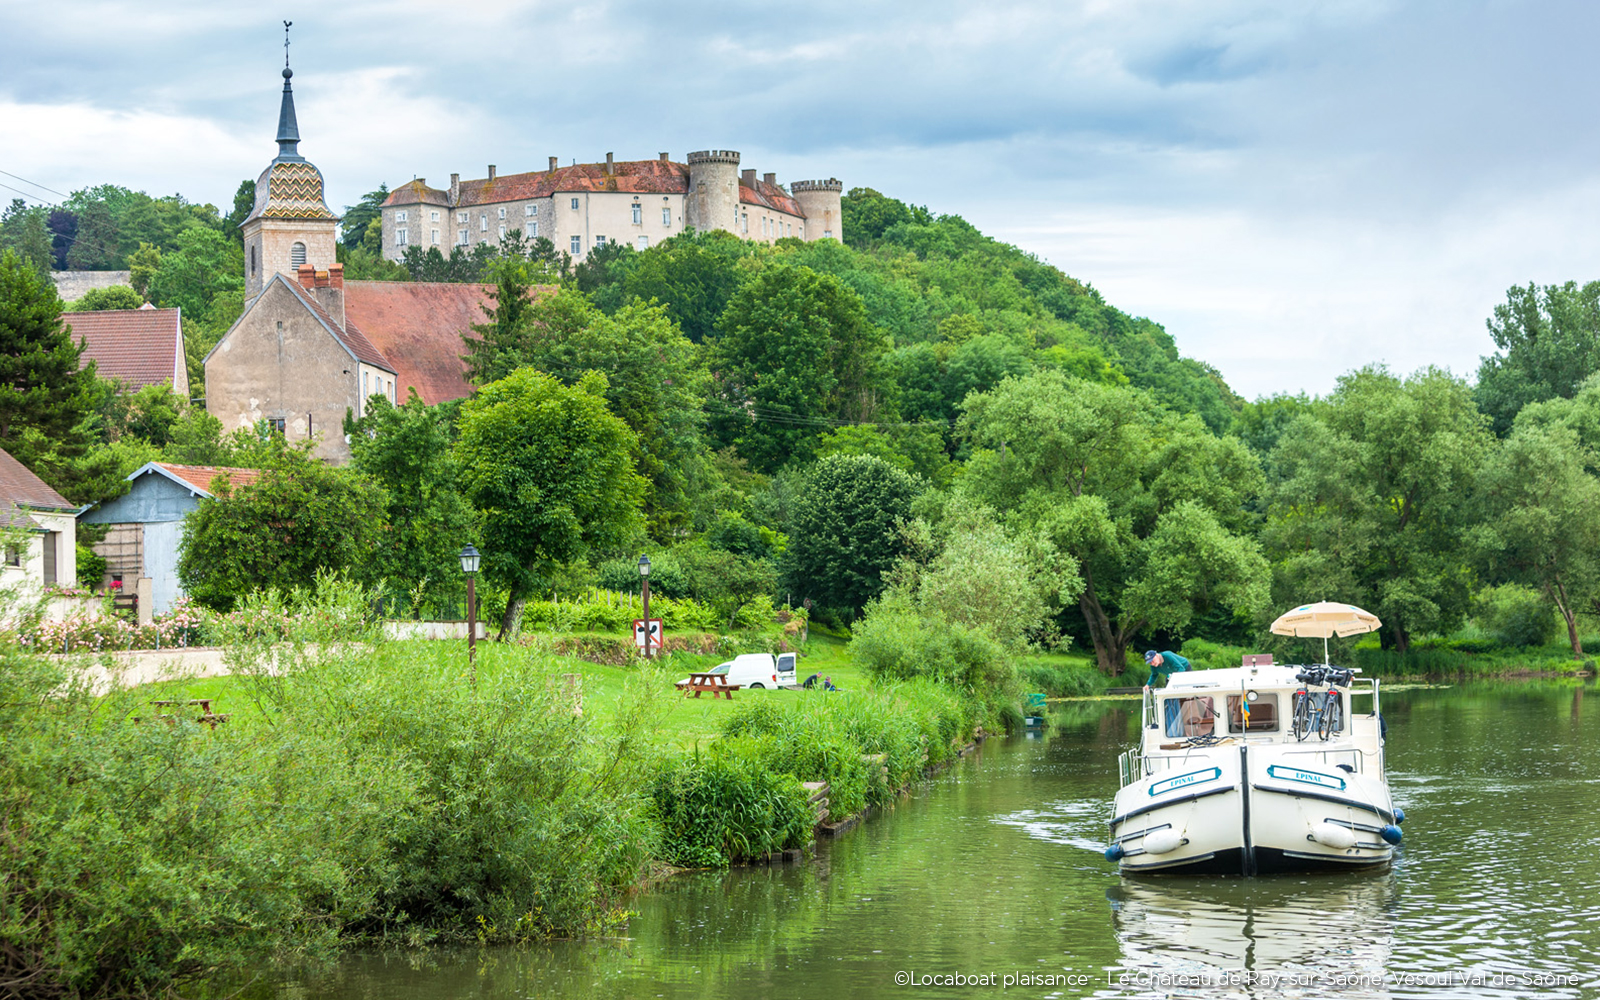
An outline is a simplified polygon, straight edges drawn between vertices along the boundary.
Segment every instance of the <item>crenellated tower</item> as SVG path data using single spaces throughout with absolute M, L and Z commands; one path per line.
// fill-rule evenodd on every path
M 701 231 L 720 229 L 736 233 L 740 204 L 739 151 L 708 150 L 690 153 L 687 158 L 689 173 L 689 188 L 685 202 L 685 225 Z
M 803 211 L 806 218 L 805 237 L 807 241 L 829 238 L 843 241 L 842 217 L 842 181 L 831 178 L 827 180 L 796 181 L 789 184 L 790 192 Z
M 318 272 L 327 272 L 336 261 L 337 229 L 338 217 L 328 209 L 324 196 L 324 178 L 319 170 L 298 153 L 299 136 L 290 80 L 293 74 L 286 61 L 277 140 L 280 152 L 256 181 L 254 208 L 241 227 L 245 251 L 246 301 L 258 296 L 273 274 L 280 273 L 295 281 L 302 266 L 309 264 Z

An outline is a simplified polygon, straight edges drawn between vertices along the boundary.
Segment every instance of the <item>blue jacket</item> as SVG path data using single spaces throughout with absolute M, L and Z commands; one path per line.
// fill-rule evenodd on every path
M 1158 666 L 1152 665 L 1149 678 L 1146 682 L 1146 686 L 1154 687 L 1160 675 L 1175 672 L 1185 672 L 1191 669 L 1190 661 L 1180 655 L 1170 651 L 1161 651 L 1160 655 L 1163 662 Z

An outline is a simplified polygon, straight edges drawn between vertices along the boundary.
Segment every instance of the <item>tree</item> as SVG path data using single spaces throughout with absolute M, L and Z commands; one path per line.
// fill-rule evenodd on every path
M 119 249 L 120 237 L 116 220 L 110 207 L 103 201 L 96 200 L 87 203 L 77 213 L 78 225 L 72 244 L 67 253 L 67 263 L 70 268 L 81 270 L 118 270 L 125 262 Z
M 66 309 L 73 312 L 138 309 L 145 300 L 129 285 L 112 285 L 107 287 L 90 289 L 80 298 L 66 305 Z
M 853 188 L 841 199 L 842 225 L 845 241 L 850 247 L 865 248 L 876 244 L 890 228 L 901 223 L 930 224 L 933 218 L 926 207 L 910 207 L 896 199 L 888 197 L 871 188 Z
M 374 220 L 381 220 L 381 209 L 389 194 L 386 183 L 382 183 L 379 188 L 366 194 L 353 206 L 346 206 L 340 229 L 340 244 L 347 249 L 355 249 L 361 246 L 369 227 Z
M 1517 413 L 1527 404 L 1556 397 L 1571 398 L 1583 380 L 1600 369 L 1600 282 L 1590 282 L 1581 287 L 1570 281 L 1562 285 L 1511 287 L 1506 302 L 1496 306 L 1487 326 L 1499 351 L 1482 359 L 1475 394 L 1482 410 L 1492 418 L 1496 434 L 1508 434 Z
M 198 602 L 220 611 L 230 610 L 238 598 L 256 589 L 274 588 L 284 591 L 313 585 L 319 569 L 355 575 L 368 563 L 383 534 L 387 497 L 383 489 L 366 476 L 349 469 L 334 468 L 309 457 L 304 450 L 285 445 L 279 437 L 273 455 L 257 481 L 234 489 L 220 476 L 211 486 L 216 499 L 204 500 L 186 517 L 178 570 L 184 587 Z
M 657 246 L 630 259 L 630 265 L 622 279 L 624 299 L 655 300 L 664 305 L 673 319 L 692 342 L 700 343 L 714 336 L 719 319 L 744 279 L 739 263 L 756 252 L 753 246 L 724 231 L 715 230 L 706 232 L 688 232 L 669 238 Z
M 524 365 L 522 350 L 529 337 L 529 316 L 534 306 L 532 295 L 534 290 L 532 270 L 525 261 L 505 260 L 496 267 L 495 289 L 489 293 L 490 302 L 480 306 L 488 321 L 470 326 L 476 337 L 464 337 L 467 352 L 463 357 L 468 378 L 476 384 L 483 385 L 499 380 Z M 582 320 L 575 320 L 562 328 L 566 330 Z
M 718 404 L 711 425 L 720 442 L 734 445 L 757 471 L 771 471 L 792 460 L 804 461 L 814 453 L 817 432 L 838 422 L 871 422 L 881 404 L 886 382 L 879 362 L 886 346 L 883 335 L 868 320 L 860 297 L 833 277 L 802 267 L 779 264 L 767 267 L 735 294 L 720 322 L 722 332 L 712 346 L 711 365 Z
M 160 255 L 159 265 L 150 276 L 147 291 L 151 302 L 162 308 L 179 307 L 184 314 L 197 318 L 207 314 L 213 300 L 222 292 L 243 290 L 243 252 L 241 246 L 232 244 L 217 230 L 195 227 L 179 234 L 176 250 Z
M 1468 541 L 1474 485 L 1494 442 L 1485 417 L 1479 413 L 1465 382 L 1433 367 L 1402 380 L 1380 365 L 1346 374 L 1318 413 L 1299 416 L 1282 434 L 1268 464 L 1275 481 L 1263 538 L 1275 562 L 1275 583 L 1281 603 L 1337 597 L 1373 611 L 1385 622 L 1384 644 L 1404 652 L 1416 633 L 1449 631 L 1461 621 L 1470 607 L 1472 574 Z
M 464 494 L 483 515 L 483 573 L 490 582 L 508 590 L 508 601 L 500 632 L 502 639 L 516 630 L 524 603 L 540 589 L 558 564 L 569 562 L 593 550 L 618 550 L 643 527 L 639 507 L 646 486 L 628 458 L 636 443 L 628 427 L 605 408 L 606 377 L 594 372 L 569 388 L 551 376 L 523 368 L 504 379 L 486 385 L 461 407 L 460 434 L 454 448 Z
M 787 575 L 793 591 L 853 620 L 884 589 L 884 573 L 892 568 L 906 551 L 899 524 L 910 517 L 912 503 L 925 489 L 921 481 L 875 457 L 834 455 L 820 460 L 810 472 L 790 520 Z
M 29 207 L 23 199 L 15 197 L 0 218 L 0 252 L 11 250 L 45 280 L 49 281 L 54 255 L 51 238 L 46 223 L 47 210 L 39 207 Z
M 370 478 L 387 492 L 386 526 L 364 576 L 371 580 L 386 579 L 391 587 L 424 588 L 431 592 L 459 590 L 459 552 L 463 544 L 477 537 L 476 515 L 457 491 L 455 463 L 450 451 L 451 424 L 439 408 L 427 406 L 412 389 L 406 401 L 397 408 L 380 395 L 370 398 L 366 414 L 358 420 L 347 420 L 345 431 L 352 445 L 352 468 Z
M 149 286 L 152 279 L 161 267 L 161 253 L 158 248 L 148 243 L 140 243 L 136 250 L 128 255 L 127 260 L 130 273 L 130 283 L 139 295 L 149 297 Z
M 1101 670 L 1113 676 L 1124 671 L 1127 645 L 1150 629 L 1182 633 L 1199 613 L 1223 606 L 1238 616 L 1251 616 L 1266 604 L 1268 568 L 1253 540 L 1245 502 L 1263 486 L 1259 463 L 1237 439 L 1214 437 L 1194 416 L 1171 413 L 1138 391 L 1069 379 L 1057 371 L 1040 371 L 967 398 L 959 427 L 977 450 L 957 486 L 958 493 L 995 509 L 1014 529 L 1036 532 L 1078 563 L 1083 581 L 1077 604 Z
M 1548 603 L 1542 612 L 1548 620 L 1548 605 L 1554 605 L 1566 625 L 1569 643 L 1575 659 L 1584 657 L 1576 617 L 1600 597 L 1600 480 L 1593 474 L 1600 457 L 1581 443 L 1575 430 L 1561 424 L 1545 424 L 1519 419 L 1510 437 L 1494 453 L 1479 473 L 1478 492 L 1483 508 L 1471 535 L 1491 577 L 1536 587 Z
M 242 241 L 242 226 L 253 210 L 256 194 L 256 181 L 252 179 L 245 179 L 238 185 L 230 214 L 221 220 L 220 230 L 224 238 L 230 242 Z

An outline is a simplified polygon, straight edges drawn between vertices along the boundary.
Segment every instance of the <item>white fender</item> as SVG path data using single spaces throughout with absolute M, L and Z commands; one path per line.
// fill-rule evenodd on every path
M 1317 842 L 1325 846 L 1339 850 L 1349 849 L 1355 845 L 1356 839 L 1354 830 L 1324 822 L 1313 825 L 1311 829 L 1311 836 Z
M 1179 832 L 1170 828 L 1150 832 L 1143 838 L 1141 846 L 1146 853 L 1156 855 L 1169 853 L 1181 846 L 1183 838 Z

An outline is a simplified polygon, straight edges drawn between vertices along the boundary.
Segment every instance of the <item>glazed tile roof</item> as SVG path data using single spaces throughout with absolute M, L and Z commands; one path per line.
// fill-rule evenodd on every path
M 209 487 L 218 476 L 223 476 L 232 487 L 237 488 L 257 482 L 261 476 L 260 470 L 225 467 L 197 466 L 152 462 L 146 469 L 154 467 L 194 488 L 207 497 L 214 496 Z M 137 471 L 130 479 L 139 476 Z
M 165 381 L 178 385 L 180 368 L 184 363 L 179 309 L 134 309 L 62 313 L 62 320 L 71 327 L 72 338 L 85 341 L 85 348 L 80 358 L 80 366 L 94 360 L 100 377 L 121 380 L 132 391 Z
M 538 171 L 459 182 L 457 208 L 546 198 L 558 194 L 584 192 L 613 192 L 647 194 L 687 194 L 689 189 L 689 167 L 685 164 L 655 159 L 616 162 L 608 174 L 604 163 L 580 164 L 557 168 L 552 171 Z M 762 206 L 804 218 L 797 202 L 779 186 L 757 181 L 754 189 L 740 184 L 741 202 Z M 449 192 L 427 186 L 420 181 L 411 181 L 395 189 L 385 202 L 385 206 L 428 204 L 449 205 Z
M 278 273 L 273 280 L 281 280 L 307 307 L 313 314 L 357 360 L 394 372 L 395 368 L 379 349 L 375 347 L 355 323 L 349 309 L 348 282 L 346 286 L 346 322 L 342 327 L 319 305 L 312 294 L 297 283 Z
M 494 285 L 485 284 L 366 281 L 345 282 L 345 315 L 390 362 L 398 382 L 397 401 L 403 401 L 410 386 L 429 405 L 470 395 L 474 388 L 467 379 L 461 357 L 465 352 L 463 338 L 472 324 L 485 322 L 484 308 Z
M 19 461 L 0 448 L 0 507 L 9 512 L 14 507 L 75 511 L 79 508 L 63 497 Z
M 279 162 L 275 161 L 258 178 L 256 189 L 256 200 L 252 211 L 246 221 L 262 218 L 333 220 L 339 218 L 327 208 L 324 198 L 324 183 L 321 171 L 309 162 Z

